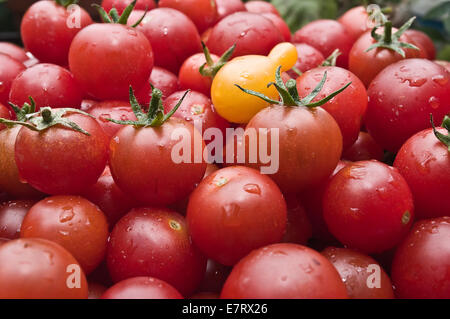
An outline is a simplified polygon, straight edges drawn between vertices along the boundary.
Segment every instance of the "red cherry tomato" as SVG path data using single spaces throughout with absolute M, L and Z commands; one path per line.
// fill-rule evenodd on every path
M 71 71 L 87 93 L 93 97 L 101 100 L 116 99 L 120 100 L 127 99 L 130 85 L 136 90 L 140 89 L 150 76 L 154 61 L 152 48 L 147 38 L 139 30 L 121 24 L 99 23 L 88 26 L 80 31 L 72 42 L 69 53 L 69 65 Z
M 306 212 L 301 203 L 295 196 L 291 196 L 287 198 L 287 224 L 286 231 L 283 238 L 282 242 L 289 243 L 293 243 L 297 244 L 306 245 L 308 241 L 312 236 L 312 228 L 311 224 L 308 219 Z
M 291 40 L 291 32 L 288 25 L 287 24 L 279 15 L 271 12 L 266 12 L 268 13 L 262 13 L 262 17 L 263 16 L 271 21 L 279 30 L 283 36 L 285 42 L 290 42 Z
M 354 42 L 365 32 L 373 28 L 374 27 L 373 23 L 369 20 L 369 16 L 364 6 L 357 6 L 345 12 L 337 21 L 342 24 L 350 35 Z
M 31 207 L 35 204 L 35 201 L 29 200 L 15 200 L 11 201 L 4 202 L 0 204 L 0 238 L 15 239 L 20 238 L 20 230 L 23 220 L 25 216 L 28 212 Z
M 295 44 L 298 54 L 298 59 L 294 67 L 298 69 L 302 73 L 315 68 L 319 66 L 325 59 L 325 58 L 321 52 L 313 47 L 307 44 L 301 43 L 297 43 L 299 44 Z M 292 70 L 288 71 L 288 73 L 293 79 L 297 79 L 300 75 L 296 72 Z
M 41 238 L 53 241 L 59 244 L 70 252 L 78 261 L 86 274 L 90 273 L 98 266 L 105 256 L 107 240 L 109 235 L 106 218 L 101 210 L 95 205 L 82 197 L 76 196 L 53 196 L 45 199 L 35 204 L 24 218 L 21 228 L 21 238 Z
M 42 132 L 37 132 L 24 127 L 18 133 L 15 145 L 15 159 L 19 173 L 22 179 L 26 181 L 35 188 L 45 193 L 54 195 L 63 194 L 77 194 L 95 183 L 105 168 L 108 155 L 108 139 L 96 120 L 84 115 L 69 112 L 64 118 L 77 124 L 91 135 L 88 135 L 67 128 L 58 126 L 53 126 Z
M 107 260 L 109 272 L 115 282 L 137 276 L 152 276 L 165 281 L 172 285 L 184 295 L 188 296 L 193 293 L 202 281 L 206 268 L 206 259 L 193 244 L 184 217 L 173 211 L 165 209 L 142 208 L 133 210 L 118 222 L 111 234 L 108 249 Z
M 293 37 L 293 41 L 297 43 L 306 43 L 316 48 L 326 57 L 330 56 L 335 49 L 339 49 L 341 53 L 337 60 L 337 66 L 345 68 L 348 66 L 349 53 L 353 43 L 352 37 L 351 36 L 343 25 L 336 21 L 332 20 L 316 20 L 306 25 L 296 32 Z
M 448 196 L 448 186 L 450 182 L 450 154 L 446 145 L 440 142 L 434 134 L 432 129 L 427 129 L 416 134 L 409 139 L 402 147 L 398 153 L 393 165 L 398 169 L 409 185 L 413 194 L 416 214 L 418 218 L 431 218 L 445 216 L 450 216 L 450 196 Z M 442 134 L 446 134 L 446 130 L 442 129 L 438 129 Z
M 212 77 L 203 76 L 199 71 L 200 67 L 206 63 L 206 59 L 204 53 L 198 53 L 188 58 L 183 64 L 180 69 L 179 76 L 180 87 L 183 89 L 191 89 L 199 92 L 207 96 L 211 96 Z M 217 56 L 211 53 L 211 57 L 215 64 L 220 58 Z
M 12 58 L 22 63 L 28 60 L 29 60 L 29 58 L 26 53 L 24 49 L 12 43 L 6 42 L 1 42 L 0 40 L 0 53 L 2 53 L 8 55 Z
M 254 1 L 249 1 L 245 3 L 245 7 L 248 12 L 256 13 L 260 14 L 267 13 L 272 13 L 277 15 L 280 16 L 280 14 L 276 8 L 275 6 L 270 3 L 265 1 L 261 1 L 253 0 Z
M 420 131 L 430 127 L 429 119 L 431 112 L 436 123 L 441 123 L 445 115 L 450 113 L 450 73 L 440 66 L 430 61 L 423 59 L 409 59 L 400 61 L 385 68 L 374 80 L 368 90 L 369 100 L 365 121 L 366 127 L 369 133 L 381 147 L 395 153 L 409 137 Z
M 409 29 L 410 30 L 406 30 L 404 34 L 409 38 L 412 43 L 419 47 L 424 49 L 425 58 L 429 59 L 430 60 L 434 60 L 436 57 L 436 49 L 432 39 L 425 33 L 421 31 L 417 30 Z
M 217 21 L 219 21 L 223 19 L 223 18 L 236 12 L 247 11 L 247 10 L 244 4 L 241 0 L 215 0 L 217 7 Z
M 279 189 L 271 179 L 250 168 L 236 166 L 222 169 L 205 178 L 191 195 L 187 212 L 187 219 L 194 243 L 210 258 L 224 265 L 232 266 L 252 250 L 268 244 L 279 242 L 282 238 L 286 227 L 286 203 Z
M 140 90 L 136 91 L 136 97 L 141 105 L 149 105 L 152 95 L 152 89 L 150 83 L 155 87 L 162 91 L 163 95 L 162 99 L 164 100 L 179 89 L 179 82 L 177 76 L 171 72 L 165 69 L 158 67 L 154 67 L 151 74 L 149 79 Z
M 199 34 L 193 22 L 185 15 L 181 12 L 170 8 L 159 8 L 150 11 L 136 28 L 144 34 L 150 42 L 154 53 L 155 65 L 166 69 L 178 75 L 179 69 L 184 61 L 190 56 L 201 51 L 201 43 Z M 144 12 L 135 11 L 130 15 L 129 23 L 134 24 L 141 18 Z
M 395 255 L 392 267 L 392 279 L 396 288 L 395 293 L 398 298 L 421 299 L 427 298 L 434 299 L 450 299 L 450 274 L 448 270 L 450 267 L 450 247 L 448 244 L 450 240 L 450 217 L 446 216 L 441 218 L 431 219 L 418 222 L 398 248 Z
M 109 12 L 112 8 L 116 8 L 119 14 L 120 15 L 121 15 L 125 8 L 131 4 L 133 0 L 103 0 L 101 5 L 106 12 Z M 137 0 L 134 10 L 151 10 L 155 8 L 157 6 L 154 0 Z
M 382 161 L 384 157 L 384 151 L 368 133 L 364 132 L 360 132 L 358 138 L 355 143 L 344 152 L 342 157 L 346 160 L 355 162 L 358 161 L 370 160 L 374 159 L 375 160 Z
M 79 6 L 76 10 L 76 22 L 71 20 L 74 12 L 55 2 L 57 1 L 50 1 L 44 0 L 35 3 L 29 7 L 22 19 L 21 26 L 21 37 L 26 48 L 39 60 L 46 63 L 54 63 L 59 65 L 66 66 L 68 62 L 68 55 L 71 42 L 80 30 L 94 22 L 86 11 Z M 70 21 L 74 24 L 72 27 Z
M 225 284 L 220 297 L 226 299 L 344 299 L 348 298 L 346 289 L 338 273 L 334 267 L 326 258 L 316 251 L 301 245 L 291 244 L 274 244 L 254 251 L 240 261 L 233 269 Z
M 268 55 L 275 46 L 283 41 L 283 37 L 280 31 L 273 24 L 270 20 L 256 13 L 242 12 L 238 12 L 224 18 L 220 22 L 215 25 L 208 38 L 207 45 L 211 52 L 221 57 L 232 45 L 236 44 L 236 48 L 232 57 L 247 55 Z
M 323 105 L 321 107 L 333 116 L 340 128 L 343 138 L 343 149 L 345 150 L 355 143 L 361 128 L 362 122 L 362 118 L 367 108 L 368 99 L 366 90 L 363 83 L 351 72 L 342 68 L 330 66 L 328 67 L 319 67 L 308 71 L 297 78 L 297 86 L 300 96 L 304 97 L 308 95 L 314 87 L 318 85 L 326 71 L 328 76 L 322 90 L 313 101 L 319 101 L 342 87 L 351 81 L 351 85 L 338 95 Z
M 66 69 L 57 65 L 51 64 L 38 64 L 27 69 L 17 76 L 12 83 L 9 98 L 11 102 L 20 107 L 25 103 L 30 103 L 29 96 L 33 98 L 36 104 L 36 109 L 49 106 L 53 108 L 80 108 L 84 93 L 72 74 Z
M 16 60 L 8 55 L 4 54 L 0 54 L 0 104 L 6 106 L 8 105 L 9 97 L 10 92 L 13 81 L 25 68 L 25 67 L 20 61 Z
M 135 277 L 119 282 L 107 290 L 101 297 L 101 299 L 183 299 L 183 297 L 174 287 L 163 281 L 152 277 Z
M 396 246 L 407 234 L 413 222 L 414 216 L 414 210 L 412 194 L 406 182 L 397 169 L 391 167 L 377 161 L 364 161 L 347 165 L 332 178 L 326 188 L 323 199 L 323 211 L 325 220 L 331 233 L 343 244 L 366 253 L 380 253 Z
M 74 257 L 66 250 L 56 243 L 47 240 L 34 238 L 12 240 L 0 246 L 0 298 L 5 299 L 86 299 L 88 296 L 88 288 L 86 279 L 84 274 Z M 78 285 L 79 288 L 75 287 L 71 287 L 68 283 Z
M 390 278 L 377 262 L 372 258 L 353 250 L 343 248 L 327 247 L 322 253 L 335 267 L 339 273 L 347 289 L 348 294 L 350 299 L 394 299 L 394 292 Z
M 200 34 L 210 27 L 216 22 L 217 18 L 217 9 L 216 5 L 215 0 L 185 0 L 181 1 L 175 0 L 159 0 L 159 8 L 168 7 L 180 11 L 187 15 L 194 23 L 198 30 Z
M 442 66 L 446 69 L 447 69 L 448 72 L 450 72 L 450 62 L 446 61 L 436 60 L 434 62 Z

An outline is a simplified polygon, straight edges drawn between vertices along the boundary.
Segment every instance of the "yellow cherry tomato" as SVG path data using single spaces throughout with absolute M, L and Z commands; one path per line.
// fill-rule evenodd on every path
M 290 43 L 281 43 L 273 48 L 268 56 L 252 55 L 237 57 L 229 62 L 218 72 L 213 81 L 211 89 L 211 95 L 214 106 L 218 114 L 230 122 L 242 124 L 248 123 L 255 114 L 270 104 L 258 98 L 245 93 L 235 86 L 235 84 L 247 89 L 259 92 L 273 99 L 277 100 L 279 96 L 275 88 L 272 86 L 268 88 L 267 84 L 275 81 L 275 76 L 276 70 L 280 65 L 282 72 L 291 69 L 295 64 L 298 57 L 296 47 Z

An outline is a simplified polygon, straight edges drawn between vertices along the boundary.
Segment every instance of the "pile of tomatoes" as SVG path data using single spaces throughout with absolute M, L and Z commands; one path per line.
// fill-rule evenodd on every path
M 219 0 L 104 0 L 98 9 L 103 22 L 94 22 L 87 12 L 69 0 L 41 0 L 33 4 L 22 18 L 21 34 L 25 49 L 0 41 L 0 298 L 208 299 L 277 298 L 450 298 L 450 62 L 436 61 L 434 43 L 422 32 L 409 29 L 413 19 L 396 29 L 381 10 L 367 12 L 365 7 L 355 7 L 336 20 L 316 20 L 292 34 L 274 5 L 263 1 Z

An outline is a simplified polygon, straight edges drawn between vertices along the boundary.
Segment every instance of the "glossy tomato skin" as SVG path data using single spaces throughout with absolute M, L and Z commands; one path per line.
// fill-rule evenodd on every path
M 299 71 L 303 73 L 311 69 L 318 67 L 325 59 L 324 55 L 320 51 L 309 45 L 304 43 L 293 44 L 296 46 L 298 54 L 298 59 L 295 66 Z M 296 79 L 300 76 L 292 70 L 288 71 L 288 73 L 293 79 Z
M 342 135 L 338 125 L 331 115 L 320 107 L 310 109 L 306 107 L 289 107 L 277 105 L 273 105 L 264 109 L 251 119 L 246 128 L 246 136 L 251 136 L 253 130 L 257 131 L 258 140 L 267 137 L 268 143 L 267 152 L 272 148 L 272 136 L 259 129 L 264 128 L 279 129 L 279 146 L 274 149 L 279 149 L 279 164 L 278 171 L 273 174 L 269 175 L 278 185 L 284 194 L 295 194 L 319 184 L 328 178 L 336 166 L 342 154 Z M 266 167 L 258 156 L 258 163 L 254 164 L 247 162 L 247 166 L 257 168 Z M 249 155 L 251 144 L 246 142 L 245 145 L 246 155 Z
M 436 124 L 441 123 L 445 115 L 450 112 L 450 73 L 440 66 L 430 61 L 423 59 L 406 59 L 398 62 L 384 69 L 374 80 L 368 90 L 369 101 L 365 119 L 365 124 L 369 133 L 381 147 L 392 152 L 397 152 L 406 140 L 418 132 L 430 127 L 430 112 L 433 116 Z
M 208 39 L 207 45 L 211 52 L 219 56 L 226 52 L 230 47 L 236 44 L 236 48 L 232 57 L 248 55 L 268 55 L 275 46 L 283 41 L 283 36 L 277 27 L 275 27 L 271 21 L 256 13 L 244 12 L 238 12 L 224 18 L 214 26 Z
M 280 14 L 274 5 L 265 1 L 261 1 L 253 0 L 254 1 L 249 1 L 245 3 L 245 6 L 248 12 L 257 13 L 257 14 L 272 13 L 277 15 L 280 16 Z
M 287 222 L 286 231 L 283 237 L 282 242 L 289 243 L 293 243 L 302 245 L 306 245 L 308 241 L 312 236 L 312 226 L 308 219 L 307 214 L 302 204 L 299 199 L 295 196 L 290 196 L 286 198 L 287 206 Z
M 3 299 L 86 299 L 88 296 L 88 288 L 85 276 L 79 265 L 73 256 L 66 250 L 56 243 L 43 239 L 33 238 L 12 240 L 0 246 L 0 297 Z M 67 282 L 74 283 L 69 277 L 71 274 L 76 277 L 79 274 L 79 280 L 80 288 L 69 288 Z
M 3 104 L 4 106 L 8 106 L 9 96 L 12 84 L 14 80 L 21 72 L 25 70 L 25 66 L 19 61 L 5 54 L 0 54 L 0 104 Z
M 150 102 L 152 95 L 152 88 L 150 82 L 154 87 L 159 89 L 163 94 L 162 99 L 165 100 L 169 96 L 174 93 L 179 89 L 179 82 L 177 76 L 171 72 L 165 69 L 158 67 L 154 67 L 151 74 L 149 79 L 144 85 L 141 89 L 135 92 L 136 97 L 139 103 L 144 106 L 148 106 Z
M 0 130 L 0 190 L 1 190 L 9 194 L 16 199 L 36 199 L 44 195 L 32 187 L 20 178 L 15 158 L 15 145 L 17 136 L 22 127 L 20 126 L 16 126 Z
M 20 238 L 20 229 L 24 218 L 30 209 L 36 202 L 32 200 L 11 200 L 0 204 L 0 238 L 15 239 Z
M 413 194 L 416 214 L 418 218 L 431 218 L 445 216 L 450 216 L 450 198 L 448 195 L 448 186 L 450 182 L 450 155 L 446 146 L 436 138 L 432 129 L 427 129 L 416 134 L 409 139 L 402 147 L 398 153 L 393 165 L 398 169 L 409 185 Z M 439 130 L 442 134 L 446 134 L 446 130 L 441 128 Z
M 244 4 L 241 0 L 214 0 L 216 1 L 217 9 L 217 21 L 219 21 L 225 17 L 232 14 L 236 12 L 247 11 L 247 10 Z
M 137 29 L 118 24 L 97 24 L 88 26 L 79 32 L 72 42 L 69 53 L 69 66 L 76 79 L 87 93 L 96 99 L 103 100 L 113 99 L 128 100 L 130 84 L 136 90 L 140 89 L 150 76 L 154 63 L 154 59 L 152 47 L 145 35 Z
M 138 120 L 132 110 L 129 102 L 121 101 L 104 101 L 95 104 L 88 109 L 87 112 L 88 113 L 95 117 L 98 123 L 102 128 L 108 138 L 111 139 L 123 126 L 119 124 L 114 123 L 108 120 L 109 119 L 120 120 L 125 121 L 129 120 L 133 121 Z
M 26 53 L 24 49 L 12 43 L 0 41 L 0 53 L 2 53 L 8 55 L 12 58 L 22 63 L 28 60 L 29 58 Z
M 133 198 L 149 205 L 168 205 L 173 204 L 183 199 L 190 194 L 198 182 L 203 178 L 206 168 L 206 164 L 202 157 L 205 145 L 198 131 L 190 124 L 180 119 L 172 118 L 159 127 L 135 128 L 131 126 L 127 126 L 121 129 L 111 141 L 110 148 L 110 168 L 115 181 L 121 190 Z M 182 150 L 179 150 L 181 141 L 189 156 L 179 156 Z M 174 133 L 177 138 L 171 138 Z M 131 158 L 129 154 L 134 154 Z M 187 148 L 184 146 L 187 142 Z
M 174 0 L 159 0 L 159 8 L 167 7 L 175 9 L 187 15 L 194 23 L 198 30 L 200 34 L 210 27 L 216 22 L 217 18 L 217 8 L 215 0 L 186 0 L 182 1 Z
M 147 208 L 134 209 L 120 220 L 113 229 L 108 246 L 107 261 L 109 272 L 115 282 L 138 276 L 152 276 L 165 281 L 172 285 L 184 295 L 188 296 L 194 292 L 201 282 L 205 273 L 207 260 L 193 243 L 184 217 L 173 211 L 167 209 Z
M 282 239 L 286 226 L 287 215 L 286 210 L 286 203 L 280 191 L 274 182 L 268 177 L 261 174 L 257 171 L 246 167 L 234 166 L 217 171 L 203 180 L 190 196 L 187 212 L 187 219 L 194 243 L 210 258 L 226 266 L 232 266 L 251 251 L 265 245 L 278 242 Z
M 345 284 L 350 299 L 394 299 L 394 293 L 391 281 L 388 275 L 375 260 L 371 257 L 350 249 L 343 248 L 327 247 L 322 253 L 336 268 Z M 368 284 L 376 284 L 375 280 L 371 279 L 371 275 L 379 276 L 379 286 L 370 287 Z
M 76 23 L 80 24 L 75 26 L 75 22 L 71 16 L 74 12 L 69 10 L 53 1 L 47 1 L 46 0 L 36 2 L 30 7 L 22 18 L 21 27 L 21 37 L 26 48 L 41 62 L 50 63 L 66 66 L 68 62 L 68 54 L 71 43 L 73 39 L 80 30 L 94 22 L 86 11 L 82 8 L 78 7 L 76 12 L 77 16 Z M 73 27 L 70 26 L 69 21 L 73 23 Z
M 373 29 L 374 25 L 369 19 L 369 15 L 368 15 L 365 6 L 357 6 L 345 12 L 337 21 L 342 24 L 355 42 L 364 32 Z
M 351 85 L 338 95 L 323 105 L 321 107 L 331 114 L 338 124 L 343 136 L 343 149 L 345 150 L 355 143 L 358 137 L 362 123 L 362 118 L 367 108 L 368 101 L 367 92 L 362 82 L 351 72 L 342 68 L 330 66 L 331 67 L 321 67 L 315 68 L 306 72 L 297 79 L 297 88 L 301 97 L 305 97 L 312 89 L 318 85 L 327 71 L 327 78 L 322 90 L 313 101 L 319 101 L 334 92 L 351 82 Z
M 447 69 L 448 72 L 450 72 L 450 62 L 446 61 L 436 60 L 434 62 L 442 66 L 446 69 Z
M 18 75 L 14 80 L 11 85 L 9 100 L 16 105 L 22 107 L 24 103 L 30 103 L 29 96 L 35 100 L 37 109 L 49 106 L 53 108 L 80 108 L 84 93 L 71 72 L 64 68 L 54 64 L 38 64 L 27 69 Z
M 396 289 L 395 291 L 397 298 L 414 299 L 446 299 L 450 298 L 450 275 L 448 271 L 450 264 L 450 251 L 448 243 L 450 239 L 450 217 L 446 216 L 441 218 L 431 219 L 421 221 L 414 225 L 413 229 L 397 249 L 392 266 L 392 279 Z
M 159 8 L 149 11 L 142 22 L 135 28 L 144 34 L 150 42 L 154 52 L 155 65 L 166 69 L 178 75 L 179 69 L 184 61 L 190 56 L 201 51 L 201 45 L 200 36 L 193 22 L 184 14 L 177 10 L 169 8 Z M 136 11 L 132 13 L 129 20 L 129 24 L 135 24 L 141 17 L 143 12 Z
M 10 120 L 12 116 L 11 115 L 9 108 L 0 103 L 0 118 L 1 118 L 5 119 Z M 0 131 L 6 128 L 6 125 L 0 124 Z
M 326 187 L 323 202 L 324 217 L 331 233 L 343 244 L 368 254 L 373 253 L 381 253 L 396 246 L 407 234 L 414 220 L 414 208 L 412 194 L 406 182 L 397 169 L 376 161 L 363 161 L 347 165 L 334 176 Z
M 421 31 L 417 30 L 409 29 L 410 30 L 406 30 L 404 34 L 417 46 L 423 49 L 425 54 L 425 58 L 429 59 L 430 60 L 434 60 L 436 57 L 436 49 L 432 39 L 425 33 Z
M 326 258 L 316 251 L 304 246 L 293 244 L 275 244 L 255 250 L 241 260 L 234 268 L 227 280 L 221 293 L 221 299 L 348 299 L 346 289 L 338 273 L 334 267 Z
M 102 211 L 95 205 L 82 197 L 76 196 L 51 196 L 37 203 L 31 208 L 23 221 L 21 228 L 21 238 L 42 238 L 50 240 L 59 244 L 70 252 L 77 260 L 85 273 L 88 274 L 98 266 L 105 256 L 107 240 L 109 235 L 107 221 Z
M 349 53 L 353 43 L 351 35 L 349 34 L 344 26 L 338 22 L 333 20 L 317 20 L 307 24 L 295 33 L 292 40 L 297 43 L 306 43 L 316 48 L 326 57 L 330 56 L 335 49 L 339 49 L 341 53 L 337 60 L 337 66 L 347 68 L 348 66 Z
M 343 159 L 354 162 L 358 161 L 371 160 L 375 160 L 382 161 L 384 157 L 384 152 L 383 150 L 370 135 L 366 132 L 361 131 L 358 136 L 358 138 L 355 143 L 346 150 L 343 154 Z
M 179 80 L 181 89 L 191 89 L 199 92 L 207 96 L 211 96 L 212 77 L 203 76 L 199 71 L 200 67 L 206 63 L 206 59 L 204 53 L 198 53 L 188 58 L 183 64 L 180 69 L 179 76 Z M 219 57 L 211 53 L 211 57 L 214 62 L 218 62 Z
M 288 25 L 287 24 L 279 15 L 271 12 L 266 12 L 268 13 L 262 13 L 262 17 L 263 16 L 271 21 L 279 30 L 283 36 L 284 42 L 290 42 L 291 40 L 291 32 Z
M 115 183 L 110 171 L 109 166 L 107 166 L 103 173 L 95 184 L 83 191 L 82 196 L 84 197 L 99 207 L 106 217 L 108 222 L 109 228 L 112 229 L 119 219 L 127 213 L 134 207 L 139 205 L 122 191 Z
M 105 168 L 108 155 L 108 139 L 96 120 L 84 115 L 73 113 L 63 117 L 74 122 L 89 133 L 89 136 L 60 126 L 54 126 L 42 132 L 37 132 L 24 127 L 18 133 L 15 146 L 15 159 L 20 177 L 37 189 L 45 193 L 54 195 L 67 194 L 77 194 L 95 183 Z
M 113 7 L 117 9 L 118 13 L 121 14 L 126 7 L 132 3 L 132 0 L 103 0 L 101 6 L 106 10 L 104 11 L 109 12 Z M 157 6 L 154 0 L 138 0 L 135 5 L 134 10 L 151 10 L 155 8 Z
M 109 288 L 101 297 L 101 299 L 183 299 L 183 296 L 171 285 L 161 280 L 151 277 L 134 277 L 122 281 Z

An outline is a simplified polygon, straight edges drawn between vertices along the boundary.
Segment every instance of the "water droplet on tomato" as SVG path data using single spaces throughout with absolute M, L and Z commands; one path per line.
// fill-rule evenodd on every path
M 244 186 L 244 191 L 246 191 L 248 193 L 254 194 L 261 195 L 261 190 L 259 186 L 255 184 L 248 184 Z
M 62 223 L 64 223 L 72 220 L 75 214 L 74 215 L 73 208 L 71 207 L 63 207 L 63 212 L 60 213 L 59 220 Z
M 229 203 L 231 204 L 227 204 L 222 207 L 222 211 L 223 225 L 226 227 L 236 227 L 241 225 L 240 212 L 240 207 L 235 203 Z
M 437 75 L 432 77 L 432 81 L 433 81 L 439 85 L 442 86 L 446 85 L 449 81 L 449 78 L 444 76 L 445 75 Z
M 438 109 L 440 105 L 439 99 L 437 97 L 433 96 L 431 97 L 430 97 L 429 101 L 428 101 L 430 105 L 431 108 L 434 109 Z

